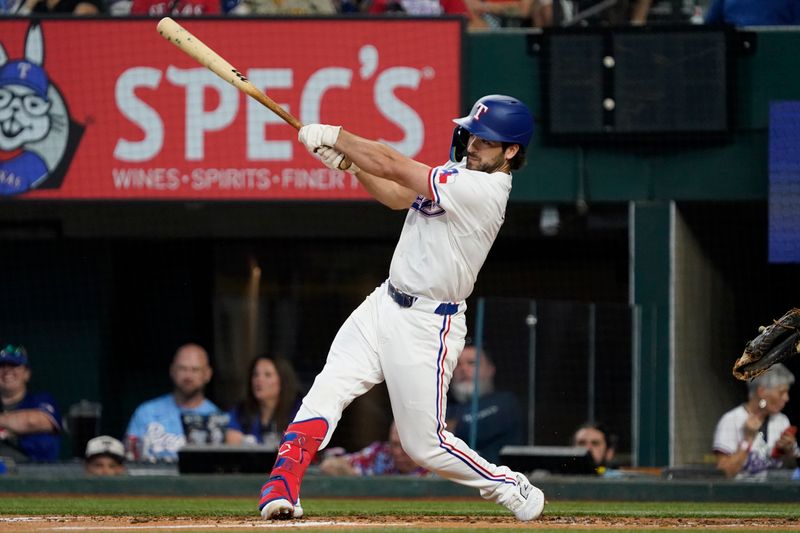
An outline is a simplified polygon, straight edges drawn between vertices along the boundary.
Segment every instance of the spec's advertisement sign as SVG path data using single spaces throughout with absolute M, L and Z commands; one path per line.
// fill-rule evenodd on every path
M 157 19 L 26 20 L 0 20 L 0 197 L 39 199 L 192 199 L 215 200 L 305 199 L 324 200 L 369 198 L 368 194 L 349 173 L 327 169 L 297 141 L 297 131 L 262 105 L 224 81 L 157 34 Z M 454 118 L 460 115 L 461 21 L 452 18 L 415 20 L 267 19 L 193 19 L 178 21 L 301 122 L 342 125 L 354 133 L 384 142 L 413 158 L 434 166 L 447 159 Z

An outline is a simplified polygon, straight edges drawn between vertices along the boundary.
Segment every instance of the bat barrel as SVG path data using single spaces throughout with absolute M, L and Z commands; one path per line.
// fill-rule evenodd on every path
M 275 102 L 251 82 L 240 72 L 217 53 L 170 17 L 164 17 L 157 23 L 157 30 L 162 36 L 191 57 L 221 78 L 255 99 L 297 130 L 303 126 L 300 121 Z M 345 159 L 341 166 L 342 170 L 349 168 L 350 162 Z

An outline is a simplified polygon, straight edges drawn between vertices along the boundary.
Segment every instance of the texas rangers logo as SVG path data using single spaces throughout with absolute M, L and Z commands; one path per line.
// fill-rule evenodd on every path
M 444 210 L 439 206 L 441 199 L 439 188 L 442 185 L 453 184 L 458 174 L 458 170 L 454 168 L 435 167 L 431 172 L 429 178 L 429 184 L 432 195 L 432 205 L 428 206 L 424 202 L 420 203 L 420 198 L 419 196 L 412 207 L 424 215 L 429 216 L 437 216 L 443 214 Z
M 0 197 L 21 194 L 34 189 L 59 188 L 83 132 L 83 127 L 71 120 L 63 97 L 44 70 L 44 41 L 41 26 L 34 21 L 28 29 L 25 45 L 24 58 L 9 61 L 4 47 L 0 42 Z
M 450 184 L 454 183 L 458 174 L 458 170 L 454 168 L 439 170 L 436 174 L 434 178 L 438 184 Z
M 476 111 L 473 117 L 476 120 L 480 120 L 480 116 L 484 113 L 488 111 L 489 109 L 485 104 L 481 103 L 477 103 L 476 106 Z

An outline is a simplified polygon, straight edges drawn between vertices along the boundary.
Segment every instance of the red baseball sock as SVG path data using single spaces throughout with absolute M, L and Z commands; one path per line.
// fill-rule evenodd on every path
M 278 499 L 285 499 L 294 505 L 298 499 L 301 482 L 307 468 L 327 434 L 328 424 L 324 418 L 315 418 L 290 424 L 283 436 L 277 459 L 267 482 L 262 488 L 259 509 L 263 508 L 269 502 Z

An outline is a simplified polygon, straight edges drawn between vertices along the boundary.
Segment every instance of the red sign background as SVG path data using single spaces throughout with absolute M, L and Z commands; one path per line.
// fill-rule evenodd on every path
M 33 190 L 18 197 L 34 199 L 344 199 L 369 197 L 350 175 L 326 169 L 296 141 L 296 131 L 283 122 L 273 123 L 274 117 L 258 103 L 226 84 L 224 95 L 206 76 L 216 77 L 163 38 L 157 32 L 155 20 L 44 20 L 41 25 L 44 39 L 44 70 L 65 101 L 71 119 L 85 128 L 59 188 Z M 451 120 L 460 113 L 461 25 L 459 20 L 331 20 L 183 19 L 180 23 L 231 63 L 300 120 L 310 116 L 323 123 L 340 124 L 360 135 L 393 143 L 410 156 L 433 166 L 446 160 L 453 125 Z M 8 20 L 0 22 L 0 41 L 10 61 L 24 57 L 28 20 Z

